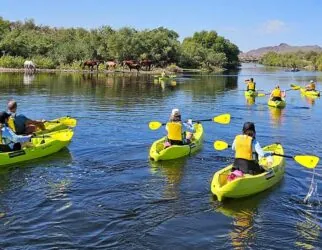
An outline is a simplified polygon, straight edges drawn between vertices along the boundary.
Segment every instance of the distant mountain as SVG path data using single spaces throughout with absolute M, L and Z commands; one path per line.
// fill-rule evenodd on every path
M 318 45 L 298 46 L 292 46 L 285 43 L 281 43 L 280 45 L 276 46 L 272 46 L 264 47 L 248 51 L 248 52 L 239 54 L 239 57 L 241 60 L 246 59 L 253 59 L 258 60 L 260 57 L 269 52 L 285 53 L 292 52 L 302 51 L 306 52 L 311 51 L 322 52 L 322 47 L 318 46 Z

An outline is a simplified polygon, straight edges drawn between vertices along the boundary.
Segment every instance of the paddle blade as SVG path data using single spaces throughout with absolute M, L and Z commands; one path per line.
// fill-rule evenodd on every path
M 263 97 L 267 95 L 264 93 L 258 93 L 257 96 L 259 97 Z
M 218 141 L 215 141 L 213 145 L 216 150 L 224 150 L 228 148 L 229 147 L 228 143 L 224 142 L 226 141 L 216 140 Z
M 222 124 L 229 124 L 230 122 L 231 117 L 230 114 L 226 113 L 228 114 L 224 114 L 214 117 L 213 120 L 214 122 Z
M 301 165 L 307 168 L 315 168 L 319 161 L 319 157 L 310 155 L 298 155 L 294 157 L 294 160 Z
M 149 127 L 151 130 L 155 130 L 159 129 L 162 125 L 163 124 L 157 121 L 152 121 L 150 122 L 149 123 Z
M 293 84 L 290 85 L 293 90 L 299 90 L 300 88 L 300 86 Z

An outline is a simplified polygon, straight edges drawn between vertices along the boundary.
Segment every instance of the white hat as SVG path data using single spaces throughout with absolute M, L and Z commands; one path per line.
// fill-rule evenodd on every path
M 310 83 L 314 83 L 314 81 L 312 80 L 310 80 Z
M 176 109 L 172 109 L 171 115 L 173 116 L 177 116 L 181 114 L 180 113 L 179 109 L 175 108 Z

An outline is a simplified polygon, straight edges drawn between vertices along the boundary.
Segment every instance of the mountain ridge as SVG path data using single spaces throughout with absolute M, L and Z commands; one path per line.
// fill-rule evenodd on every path
M 300 51 L 307 52 L 309 51 L 322 52 L 322 47 L 315 45 L 294 46 L 290 45 L 286 43 L 282 43 L 276 46 L 269 46 L 263 47 L 256 49 L 254 49 L 244 53 L 242 51 L 239 55 L 240 60 L 247 59 L 257 59 L 257 60 L 265 54 L 269 52 L 283 53 L 287 53 Z

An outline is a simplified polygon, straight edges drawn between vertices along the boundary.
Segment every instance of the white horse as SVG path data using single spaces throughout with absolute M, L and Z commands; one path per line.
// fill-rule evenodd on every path
M 29 71 L 34 72 L 36 71 L 36 66 L 32 61 L 28 60 L 24 62 L 24 67 L 25 71 Z

